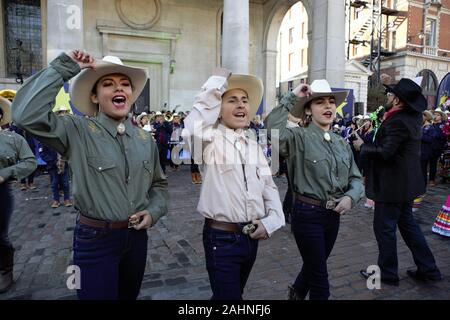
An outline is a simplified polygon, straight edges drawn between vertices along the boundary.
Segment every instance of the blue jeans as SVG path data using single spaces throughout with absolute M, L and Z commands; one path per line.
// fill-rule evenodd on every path
M 409 249 L 411 250 L 414 261 L 418 268 L 419 272 L 432 277 L 440 277 L 440 272 L 436 265 L 434 257 L 428 246 L 421 230 L 414 218 L 412 212 L 412 203 L 395 203 L 375 202 L 374 221 L 373 226 L 379 250 L 378 262 L 381 272 L 381 278 L 390 281 L 398 281 L 398 267 L 397 246 L 396 231 L 398 226 L 401 235 Z
M 81 224 L 77 218 L 73 241 L 73 256 L 74 264 L 80 268 L 81 274 L 81 289 L 77 290 L 79 300 L 135 300 L 139 293 L 145 269 L 147 252 L 147 242 L 148 238 L 146 230 L 124 229 L 97 228 Z
M 56 167 L 53 167 L 48 170 L 51 180 L 51 187 L 53 195 L 53 200 L 59 201 L 60 197 L 59 190 L 62 189 L 64 193 L 64 200 L 69 200 L 70 198 L 69 172 L 69 169 L 67 163 L 66 164 L 65 169 L 63 174 L 58 174 L 57 169 Z
M 338 233 L 340 221 L 340 215 L 332 210 L 328 210 L 324 208 L 307 204 L 297 200 L 295 201 L 291 220 L 291 227 L 299 250 L 303 261 L 303 266 L 293 286 L 296 290 L 300 298 L 305 299 L 308 292 L 310 300 L 327 300 L 330 295 L 327 268 L 327 260 L 334 246 Z
M 205 253 L 206 265 L 213 294 L 211 300 L 243 300 L 242 296 L 244 289 L 257 255 L 258 244 L 258 240 L 254 240 L 244 234 L 214 229 L 205 223 L 203 231 L 203 241 Z
M 10 220 L 13 212 L 14 206 L 14 197 L 12 191 L 8 182 L 3 182 L 5 183 L 0 184 L 0 249 L 5 249 L 12 248 L 12 245 L 10 241 L 8 236 Z

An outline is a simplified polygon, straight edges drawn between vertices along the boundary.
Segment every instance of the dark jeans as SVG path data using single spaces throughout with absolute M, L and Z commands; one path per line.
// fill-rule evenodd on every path
M 340 221 L 340 215 L 332 210 L 328 210 L 324 208 L 307 204 L 296 200 L 294 204 L 291 220 L 291 227 L 303 261 L 303 266 L 293 286 L 297 291 L 300 298 L 304 299 L 309 291 L 309 296 L 310 300 L 324 300 L 328 299 L 330 295 L 327 268 L 327 260 L 333 248 L 338 234 Z
M 205 253 L 206 265 L 213 294 L 211 300 L 243 300 L 242 296 L 244 289 L 257 255 L 258 244 L 258 240 L 253 240 L 248 236 L 241 233 L 237 233 L 219 230 L 211 228 L 205 223 L 203 231 L 203 241 Z
M 167 145 L 162 145 L 158 147 L 159 151 L 159 158 L 161 167 L 164 173 L 166 173 L 166 166 L 168 159 L 167 161 L 167 156 L 169 148 Z
M 190 164 L 191 173 L 200 173 L 198 164 L 195 164 L 193 159 L 191 157 L 191 166 Z
M 14 197 L 10 186 L 8 182 L 3 182 L 5 183 L 0 184 L 0 249 L 12 248 L 12 245 L 9 239 L 8 233 L 9 229 L 10 220 L 13 212 L 14 206 Z
M 292 210 L 294 203 L 293 193 L 292 192 L 290 180 L 286 169 L 286 174 L 288 186 L 288 188 L 285 195 L 282 206 L 283 206 L 283 210 L 285 217 L 286 224 L 291 222 L 291 218 Z
M 437 267 L 432 253 L 429 248 L 421 230 L 414 218 L 412 212 L 412 203 L 395 203 L 375 202 L 374 221 L 373 227 L 379 250 L 378 262 L 381 272 L 381 278 L 390 281 L 398 281 L 398 264 L 397 251 L 396 230 L 398 225 L 400 233 L 406 244 L 412 253 L 414 261 L 418 268 L 419 272 L 433 277 L 441 275 Z
M 135 300 L 139 293 L 145 269 L 147 252 L 147 239 L 148 241 L 147 230 L 98 228 L 91 227 L 80 223 L 77 218 L 76 226 L 74 231 L 73 248 L 73 258 L 74 264 L 80 268 L 81 274 L 81 289 L 77 290 L 79 300 Z
M 53 167 L 48 170 L 51 180 L 51 187 L 53 195 L 53 200 L 59 201 L 60 197 L 59 190 L 62 189 L 64 193 L 64 200 L 69 200 L 70 198 L 69 171 L 67 163 L 63 174 L 58 174 L 57 170 L 58 169 Z
M 430 160 L 428 159 L 421 159 L 421 165 L 422 173 L 424 178 L 425 188 L 427 188 L 428 180 L 428 165 L 430 162 Z
M 434 154 L 430 159 L 430 163 L 429 180 L 431 181 L 435 181 L 437 171 L 437 167 L 440 155 L 438 155 Z

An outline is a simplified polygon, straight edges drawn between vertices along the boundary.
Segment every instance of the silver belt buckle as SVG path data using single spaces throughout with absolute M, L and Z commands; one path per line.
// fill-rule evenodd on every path
M 336 202 L 334 200 L 330 200 L 326 202 L 326 209 L 331 210 L 333 210 L 336 206 Z
M 254 232 L 255 230 L 256 229 L 254 224 L 249 224 L 245 225 L 242 229 L 242 232 L 243 234 L 248 235 Z

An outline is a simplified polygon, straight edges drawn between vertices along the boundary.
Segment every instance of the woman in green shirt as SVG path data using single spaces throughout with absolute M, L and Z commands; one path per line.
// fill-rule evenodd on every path
M 361 175 L 354 161 L 350 146 L 343 138 L 331 131 L 331 125 L 336 116 L 336 106 L 344 102 L 348 91 L 332 91 L 326 80 L 316 80 L 310 86 L 302 84 L 284 97 L 279 106 L 273 109 L 266 121 L 270 135 L 275 128 L 279 130 L 279 148 L 276 148 L 276 137 L 272 135 L 272 147 L 287 159 L 289 178 L 294 195 L 294 206 L 291 219 L 291 225 L 303 262 L 303 267 L 294 284 L 289 287 L 289 299 L 305 299 L 309 292 L 309 299 L 328 299 L 330 295 L 327 268 L 327 261 L 338 235 L 340 216 L 350 210 L 360 199 L 364 193 Z M 286 123 L 289 113 L 296 117 L 303 119 L 304 127 L 287 128 Z
M 13 265 L 14 249 L 9 239 L 8 234 L 10 219 L 14 208 L 14 198 L 9 182 L 13 179 L 20 179 L 26 177 L 35 170 L 37 166 L 37 162 L 32 151 L 23 137 L 11 131 L 2 130 L 1 127 L 11 122 L 10 107 L 10 101 L 0 96 L 0 293 L 6 292 L 11 286 L 13 282 Z
M 168 199 L 167 180 L 161 171 L 156 144 L 149 133 L 133 125 L 128 115 L 132 105 L 139 96 L 147 80 L 146 70 L 123 65 L 119 58 L 108 56 L 100 60 L 95 60 L 88 54 L 77 50 L 68 53 L 64 53 L 51 62 L 49 67 L 29 78 L 17 93 L 13 107 L 13 118 L 17 125 L 36 136 L 41 142 L 51 147 L 67 159 L 72 170 L 72 182 L 75 207 L 79 213 L 74 232 L 74 265 L 79 267 L 81 283 L 77 285 L 79 299 L 136 299 L 139 293 L 146 263 L 147 251 L 147 229 L 154 225 L 160 217 L 167 212 Z M 55 99 L 64 82 L 70 80 L 70 102 L 87 117 L 69 116 L 58 117 L 52 111 Z

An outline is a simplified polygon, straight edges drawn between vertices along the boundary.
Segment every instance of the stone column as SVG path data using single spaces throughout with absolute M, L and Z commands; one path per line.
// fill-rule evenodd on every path
M 344 87 L 345 64 L 345 1 L 327 0 L 315 0 L 313 3 L 313 15 L 312 20 L 313 30 L 309 34 L 309 55 L 310 59 L 309 68 L 309 83 L 316 79 L 327 79 L 331 86 L 342 88 Z
M 223 25 L 222 52 L 222 66 L 230 70 L 234 73 L 239 73 L 248 74 L 249 70 L 249 0 L 224 0 Z
M 52 60 L 62 52 L 77 48 L 84 49 L 83 24 L 83 0 L 47 0 L 47 63 L 51 62 Z
M 264 101 L 265 105 L 264 108 L 264 112 L 268 113 L 276 106 L 275 104 L 277 99 L 276 94 L 277 96 L 277 91 L 276 87 L 277 81 L 276 77 L 277 59 L 277 51 L 267 50 L 263 53 L 265 61 L 265 71 L 265 96 Z

